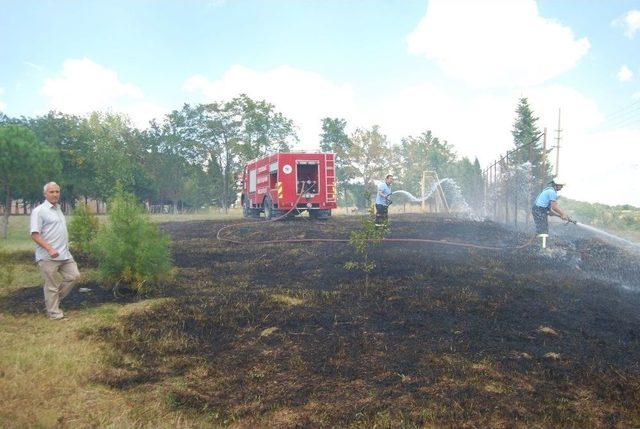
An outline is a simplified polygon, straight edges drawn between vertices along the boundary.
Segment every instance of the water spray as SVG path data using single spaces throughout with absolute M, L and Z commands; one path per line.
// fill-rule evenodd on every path
M 391 193 L 393 194 L 400 194 L 405 196 L 413 203 L 420 203 L 426 201 L 431 198 L 438 188 L 443 189 L 442 185 L 447 184 L 446 188 L 447 198 L 451 198 L 453 208 L 454 204 L 457 208 L 457 211 L 467 214 L 471 218 L 475 220 L 479 220 L 463 196 L 459 186 L 452 178 L 443 178 L 432 184 L 423 197 L 419 198 L 407 191 L 403 190 L 397 190 Z
M 631 241 L 621 237 L 615 235 L 594 227 L 581 223 L 576 225 L 591 232 L 592 232 L 608 238 L 618 242 L 623 243 L 628 246 L 637 250 L 640 249 L 640 244 Z

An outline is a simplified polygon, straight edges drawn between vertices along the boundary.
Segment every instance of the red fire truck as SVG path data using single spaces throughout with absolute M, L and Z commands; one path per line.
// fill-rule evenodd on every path
M 327 219 L 331 214 L 331 210 L 337 208 L 336 200 L 334 158 L 334 153 L 315 153 L 293 152 L 291 153 L 278 153 L 253 160 L 245 166 L 243 176 L 243 188 L 241 200 L 245 217 L 260 218 L 260 213 L 264 213 L 267 220 L 279 217 L 287 213 L 287 217 L 293 217 L 307 210 L 311 218 L 320 219 Z

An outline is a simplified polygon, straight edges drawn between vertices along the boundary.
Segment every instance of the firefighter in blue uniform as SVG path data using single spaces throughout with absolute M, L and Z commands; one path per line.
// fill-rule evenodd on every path
M 570 217 L 557 205 L 558 192 L 562 189 L 565 183 L 556 176 L 538 196 L 532 208 L 532 213 L 536 228 L 536 232 L 542 240 L 542 247 L 546 248 L 546 239 L 548 236 L 548 216 L 557 216 L 564 220 L 571 221 Z
M 388 220 L 388 207 L 391 203 L 390 197 L 392 193 L 391 188 L 392 183 L 393 185 L 393 176 L 390 174 L 386 176 L 386 177 L 384 182 L 380 183 L 377 189 L 376 199 L 375 203 L 376 209 L 376 215 L 375 222 L 376 226 L 382 226 L 386 224 Z

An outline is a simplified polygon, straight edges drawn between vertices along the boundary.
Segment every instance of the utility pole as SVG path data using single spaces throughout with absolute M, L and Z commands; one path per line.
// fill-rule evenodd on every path
M 555 176 L 558 177 L 559 173 L 559 164 L 560 150 L 561 132 L 563 131 L 561 128 L 561 109 L 559 108 L 558 120 L 558 124 L 556 142 L 556 159 L 555 172 Z
M 545 185 L 546 177 L 546 154 L 547 148 L 547 129 L 545 126 L 544 130 L 543 141 L 543 148 L 541 164 L 541 189 L 543 189 Z
M 426 212 L 426 202 L 425 198 L 426 188 L 426 171 L 422 171 L 421 182 L 421 209 L 423 213 Z

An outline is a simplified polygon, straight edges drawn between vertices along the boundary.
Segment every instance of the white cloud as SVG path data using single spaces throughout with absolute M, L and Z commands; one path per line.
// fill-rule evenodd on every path
M 97 110 L 109 110 L 128 114 L 136 126 L 143 128 L 148 125 L 148 121 L 163 114 L 166 110 L 146 100 L 141 89 L 130 83 L 123 83 L 119 78 L 116 72 L 85 58 L 83 59 L 69 59 L 64 62 L 61 73 L 56 77 L 45 79 L 42 89 L 42 93 L 49 98 L 49 108 L 66 113 L 82 115 Z
M 202 75 L 195 75 L 188 78 L 183 87 L 187 91 L 201 94 L 205 101 L 215 101 L 228 100 L 242 93 L 254 99 L 264 99 L 275 105 L 277 110 L 294 121 L 299 127 L 300 144 L 303 148 L 317 147 L 318 137 L 321 131 L 321 119 L 329 115 L 341 117 L 353 118 L 356 112 L 353 88 L 346 84 L 337 84 L 316 73 L 305 71 L 287 66 L 281 66 L 271 70 L 261 72 L 239 65 L 231 66 L 218 80 L 210 80 Z
M 620 130 L 590 134 L 586 134 L 575 139 L 571 144 L 567 144 L 561 155 L 561 172 L 562 176 L 568 175 L 568 185 L 562 192 L 569 197 L 581 200 L 609 204 L 631 204 L 640 207 L 640 182 L 636 179 L 640 174 L 640 148 L 637 143 L 640 139 L 640 130 Z
M 572 68 L 588 52 L 590 45 L 587 37 L 576 39 L 570 29 L 554 20 L 544 18 L 539 15 L 535 0 L 491 0 L 485 1 L 455 0 L 430 0 L 426 14 L 413 32 L 406 37 L 409 51 L 435 61 L 447 74 L 477 87 L 524 86 L 539 84 Z
M 613 21 L 613 25 L 623 28 L 626 36 L 630 39 L 633 39 L 637 31 L 640 30 L 640 10 L 630 10 L 625 14 L 621 17 Z
M 551 85 L 528 90 L 527 96 L 536 116 L 540 117 L 538 124 L 540 128 L 548 127 L 548 133 L 557 129 L 559 109 L 561 109 L 561 124 L 563 140 L 578 132 L 586 133 L 604 121 L 604 117 L 599 111 L 596 102 L 573 88 L 559 85 Z
M 617 74 L 617 77 L 619 81 L 624 82 L 630 81 L 633 77 L 633 72 L 625 65 L 623 65 L 619 70 Z
M 6 108 L 6 103 L 5 103 L 0 100 L 0 112 L 4 111 Z M 0 97 L 4 95 L 4 90 L 1 86 L 0 89 Z
M 500 152 L 506 151 L 511 145 L 510 131 L 512 114 L 515 107 L 508 96 L 487 94 L 479 95 L 461 95 L 432 84 L 422 84 L 405 88 L 369 108 L 366 115 L 371 123 L 378 123 L 393 143 L 399 143 L 401 138 L 410 135 L 416 136 L 425 131 L 431 130 L 435 136 L 448 141 L 460 155 L 472 158 L 478 156 L 480 160 L 486 162 L 494 157 Z

